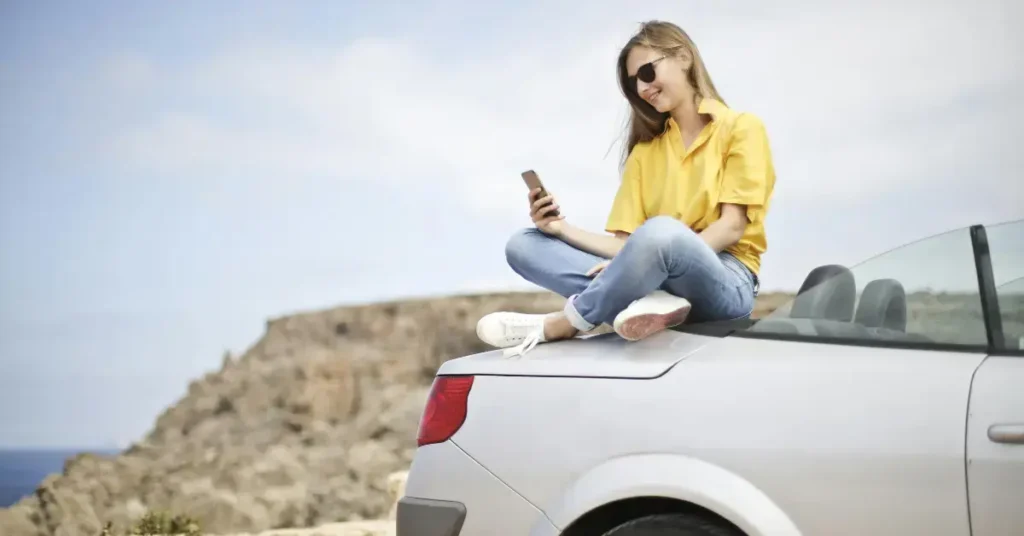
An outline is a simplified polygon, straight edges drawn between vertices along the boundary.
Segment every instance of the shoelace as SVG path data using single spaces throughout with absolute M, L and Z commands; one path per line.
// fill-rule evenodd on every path
M 534 348 L 541 340 L 543 334 L 542 327 L 527 334 L 524 340 L 518 345 L 513 347 L 507 348 L 503 351 L 503 356 L 507 358 L 521 357 Z

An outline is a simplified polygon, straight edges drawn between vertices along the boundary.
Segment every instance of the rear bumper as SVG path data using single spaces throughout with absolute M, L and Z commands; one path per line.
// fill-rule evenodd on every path
M 466 506 L 458 502 L 405 497 L 399 501 L 397 509 L 397 536 L 459 536 L 466 517 Z
M 403 497 L 399 502 L 397 516 L 397 536 L 553 536 L 559 533 L 543 513 L 510 488 L 451 441 L 422 447 L 416 451 Z

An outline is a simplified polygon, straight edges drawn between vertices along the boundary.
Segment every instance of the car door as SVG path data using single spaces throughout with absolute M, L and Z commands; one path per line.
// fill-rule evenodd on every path
M 974 536 L 1001 536 L 1024 533 L 1024 412 L 1024 222 L 1015 222 L 986 228 L 985 240 L 992 270 L 984 259 L 981 277 L 983 289 L 987 284 L 989 294 L 995 296 L 988 314 L 995 321 L 992 340 L 994 354 L 984 361 L 975 374 L 971 391 L 967 431 L 967 473 L 972 532 Z
M 1024 357 L 1008 356 L 994 356 L 987 359 L 976 372 L 971 392 L 968 424 L 967 459 L 968 493 L 973 536 L 1005 536 L 1024 532 Z
M 794 456 L 768 464 L 770 471 L 741 460 L 728 460 L 780 504 L 806 535 L 890 535 L 969 536 L 971 531 L 966 470 L 966 428 L 973 376 L 990 355 L 974 245 L 975 228 L 963 228 L 904 245 L 848 269 L 828 265 L 811 272 L 800 295 L 736 336 L 786 340 L 784 348 L 761 340 L 756 348 L 730 350 L 751 357 L 747 369 L 759 380 L 759 391 L 772 393 L 763 403 L 765 425 L 785 430 Z M 803 409 L 784 406 L 786 392 L 806 395 Z M 755 363 L 762 363 L 766 371 L 758 375 Z

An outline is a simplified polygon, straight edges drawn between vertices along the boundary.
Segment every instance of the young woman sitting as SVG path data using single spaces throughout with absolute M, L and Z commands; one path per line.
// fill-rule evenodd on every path
M 755 115 L 730 110 L 719 95 L 693 41 L 681 28 L 669 22 L 648 22 L 625 44 L 616 63 L 620 88 L 632 107 L 621 182 L 603 235 L 574 227 L 561 215 L 551 215 L 559 206 L 550 194 L 537 200 L 538 189 L 528 193 L 533 227 L 515 233 L 506 244 L 506 255 L 511 268 L 525 279 L 568 298 L 563 310 L 547 314 L 493 313 L 479 320 L 476 333 L 487 344 L 506 349 L 505 356 L 522 355 L 539 343 L 570 338 L 609 323 L 621 337 L 635 341 L 680 323 L 738 319 L 751 314 L 759 285 L 760 260 L 767 247 L 764 224 L 774 186 L 775 175 L 765 127 Z

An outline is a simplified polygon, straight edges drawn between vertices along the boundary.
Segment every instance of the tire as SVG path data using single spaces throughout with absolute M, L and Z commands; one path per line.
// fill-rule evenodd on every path
M 660 514 L 640 518 L 623 524 L 605 533 L 604 536 L 744 536 L 741 532 L 731 526 L 692 514 Z

